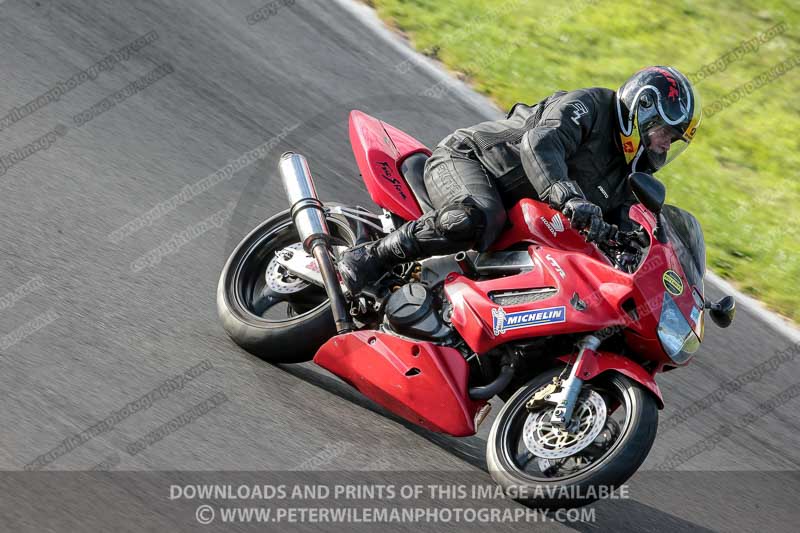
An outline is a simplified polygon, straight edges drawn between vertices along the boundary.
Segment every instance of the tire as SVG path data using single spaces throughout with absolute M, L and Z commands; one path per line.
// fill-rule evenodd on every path
M 300 241 L 292 220 L 290 210 L 286 210 L 263 222 L 241 241 L 231 254 L 222 270 L 217 287 L 217 310 L 224 329 L 235 343 L 250 353 L 272 363 L 298 363 L 311 360 L 320 346 L 336 333 L 329 301 L 321 288 L 306 283 L 306 291 L 318 291 L 315 295 L 319 302 L 293 316 L 287 314 L 280 319 L 266 318 L 255 313 L 252 307 L 253 295 L 262 285 L 266 266 L 274 255 L 275 250 Z M 335 215 L 328 215 L 328 226 L 338 245 L 349 246 L 355 242 L 355 235 L 347 218 Z
M 534 378 L 510 397 L 498 414 L 488 437 L 486 458 L 488 467 L 493 478 L 508 494 L 524 496 L 514 498 L 519 502 L 531 507 L 542 508 L 565 508 L 582 506 L 598 499 L 602 487 L 618 487 L 632 476 L 648 455 L 656 436 L 658 421 L 658 408 L 652 395 L 631 379 L 616 373 L 605 374 L 583 385 L 584 390 L 590 388 L 604 391 L 601 395 L 611 392 L 626 409 L 625 421 L 622 426 L 617 425 L 618 433 L 616 439 L 597 460 L 575 474 L 546 480 L 522 470 L 512 457 L 514 444 L 510 441 L 517 441 L 514 427 L 518 428 L 520 417 L 527 417 L 526 403 L 539 388 L 548 383 L 562 371 L 561 367 L 546 372 Z M 551 496 L 559 494 L 571 495 L 569 499 Z

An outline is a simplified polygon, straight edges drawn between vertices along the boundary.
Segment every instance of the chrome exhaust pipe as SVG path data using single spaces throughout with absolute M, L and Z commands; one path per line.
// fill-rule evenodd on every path
M 305 251 L 313 255 L 319 267 L 330 302 L 338 334 L 354 330 L 340 286 L 338 274 L 331 259 L 330 246 L 330 234 L 322 203 L 318 198 L 306 157 L 293 152 L 286 152 L 280 157 L 279 168 L 283 185 L 290 206 L 292 219 L 299 234 Z
M 286 152 L 280 157 L 279 168 L 283 185 L 291 210 L 292 217 L 306 252 L 311 253 L 310 244 L 317 239 L 321 239 L 328 245 L 330 241 L 330 234 L 323 209 L 323 205 L 318 198 L 306 158 L 302 155 L 291 152 Z

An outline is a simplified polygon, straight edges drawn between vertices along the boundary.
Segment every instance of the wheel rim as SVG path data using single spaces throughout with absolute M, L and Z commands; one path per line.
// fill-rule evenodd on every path
M 316 314 L 329 304 L 327 295 L 322 287 L 291 277 L 275 260 L 275 252 L 288 247 L 300 249 L 299 237 L 291 219 L 288 215 L 239 250 L 233 267 L 230 282 L 226 287 L 228 298 L 243 319 L 253 322 L 279 323 L 292 321 Z M 328 222 L 335 256 L 343 249 L 355 243 L 355 235 L 345 222 L 329 217 Z
M 584 474 L 594 469 L 604 462 L 619 445 L 632 424 L 633 406 L 629 393 L 613 383 L 590 383 L 585 385 L 578 402 L 569 433 L 560 435 L 549 426 L 549 415 L 553 409 L 553 405 L 547 405 L 531 413 L 524 406 L 537 390 L 527 391 L 523 398 L 518 398 L 513 408 L 506 419 L 500 435 L 503 456 L 510 469 L 520 476 L 534 482 L 562 482 Z M 602 416 L 605 409 L 605 419 L 599 429 L 590 416 Z M 596 403 L 602 401 L 603 408 Z M 537 441 L 536 436 L 545 438 Z

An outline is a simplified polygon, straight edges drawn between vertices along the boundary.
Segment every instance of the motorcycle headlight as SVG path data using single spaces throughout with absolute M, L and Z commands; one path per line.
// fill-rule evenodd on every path
M 699 348 L 701 340 L 686 319 L 670 295 L 665 293 L 658 329 L 658 336 L 663 348 L 672 361 L 678 364 L 684 364 Z

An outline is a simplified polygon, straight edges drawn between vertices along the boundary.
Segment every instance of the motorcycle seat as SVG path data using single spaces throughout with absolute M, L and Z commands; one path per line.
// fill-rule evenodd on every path
M 424 153 L 415 153 L 406 158 L 401 165 L 400 171 L 418 202 L 423 213 L 433 210 L 429 196 L 424 183 L 424 166 L 426 161 L 430 156 Z

